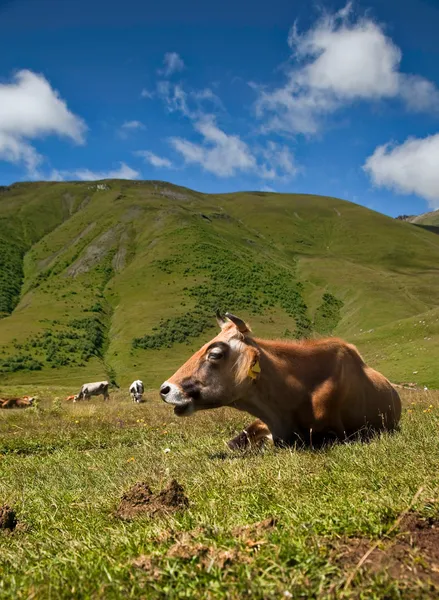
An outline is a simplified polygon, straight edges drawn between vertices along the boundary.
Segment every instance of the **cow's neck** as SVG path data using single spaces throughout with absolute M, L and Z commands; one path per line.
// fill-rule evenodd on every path
M 295 356 L 301 354 L 301 347 L 296 344 L 288 344 L 288 348 L 282 348 L 282 358 L 274 352 L 273 343 L 262 340 L 255 340 L 261 354 L 260 360 L 261 372 L 258 378 L 253 381 L 245 395 L 234 405 L 240 410 L 246 411 L 265 422 L 274 436 L 285 440 L 300 429 L 294 418 L 299 404 L 302 400 L 302 395 L 288 379 L 285 370 L 293 364 Z

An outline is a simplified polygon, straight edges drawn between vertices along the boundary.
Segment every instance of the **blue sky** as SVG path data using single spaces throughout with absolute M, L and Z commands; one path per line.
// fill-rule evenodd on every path
M 420 213 L 439 207 L 439 2 L 433 0 L 392 0 L 348 3 L 274 0 L 224 0 L 220 3 L 168 0 L 159 3 L 134 0 L 0 0 L 0 184 L 36 179 L 66 180 L 116 177 L 166 180 L 206 192 L 261 190 L 323 194 L 350 200 L 391 215 Z

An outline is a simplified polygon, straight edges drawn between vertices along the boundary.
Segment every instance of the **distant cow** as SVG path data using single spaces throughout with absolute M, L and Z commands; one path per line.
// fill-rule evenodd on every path
M 275 444 L 291 444 L 297 440 L 312 446 L 329 438 L 343 440 L 356 434 L 396 429 L 401 415 L 401 400 L 396 390 L 384 376 L 367 365 L 363 360 L 355 346 L 337 338 L 295 341 L 273 341 L 254 338 L 245 322 L 227 312 L 226 319 L 217 314 L 221 332 L 192 356 L 160 389 L 162 399 L 173 406 L 176 416 L 188 416 L 199 410 L 230 406 L 254 415 L 258 420 L 245 430 L 255 434 L 255 439 L 271 435 Z M 244 434 L 244 440 L 233 439 L 231 445 L 237 445 L 249 437 Z
M 109 396 L 108 389 L 109 385 L 108 381 L 102 381 L 100 382 L 96 382 L 84 384 L 81 388 L 80 392 L 74 397 L 73 402 L 83 399 L 88 400 L 93 396 L 103 395 L 104 400 L 109 400 Z
M 5 399 L 0 399 L 0 409 L 19 408 L 26 408 L 32 406 L 34 402 L 34 397 L 23 396 L 22 398 L 18 397 L 9 398 Z
M 71 395 L 67 397 L 66 400 L 67 401 L 71 401 L 75 400 L 76 396 L 77 395 Z
M 130 394 L 133 401 L 138 403 L 142 402 L 143 398 L 144 388 L 143 382 L 140 380 L 135 380 L 131 385 L 129 389 Z

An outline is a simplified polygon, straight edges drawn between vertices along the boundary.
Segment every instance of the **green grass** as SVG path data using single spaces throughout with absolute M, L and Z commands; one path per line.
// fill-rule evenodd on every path
M 394 381 L 407 381 L 418 370 L 417 383 L 439 388 L 439 371 L 434 366 L 439 356 L 439 337 L 433 334 L 423 357 L 417 350 L 425 346 L 423 331 L 413 329 L 410 339 L 404 340 L 404 322 L 426 320 L 436 310 L 439 293 L 439 236 L 410 223 L 398 221 L 343 200 L 308 195 L 249 192 L 236 194 L 206 195 L 161 182 L 108 181 L 104 191 L 87 182 L 18 184 L 0 194 L 0 238 L 10 250 L 1 257 L 0 271 L 0 339 L 0 370 L 4 383 L 52 386 L 62 382 L 77 387 L 86 380 L 109 378 L 125 387 L 139 377 L 152 387 L 157 386 L 215 332 L 214 310 L 219 307 L 246 318 L 260 337 L 296 337 L 335 334 L 355 343 L 373 364 Z M 80 330 L 72 324 L 99 319 L 99 331 Z M 396 360 L 389 360 L 387 335 L 392 344 L 403 344 Z M 103 337 L 95 343 L 95 333 Z
M 400 433 L 384 435 L 368 444 L 352 443 L 318 451 L 282 450 L 269 447 L 257 454 L 231 454 L 223 444 L 249 421 L 247 416 L 232 410 L 216 410 L 180 420 L 150 391 L 146 404 L 134 406 L 123 392 L 115 392 L 106 406 L 101 399 L 69 405 L 62 400 L 71 389 L 42 387 L 35 390 L 39 398 L 36 409 L 0 411 L 0 502 L 14 506 L 21 524 L 13 534 L 0 531 L 1 597 L 5 599 L 44 598 L 282 598 L 287 591 L 295 598 L 329 598 L 335 589 L 338 598 L 429 598 L 434 591 L 414 577 L 398 581 L 385 572 L 373 574 L 362 568 L 346 592 L 341 591 L 353 568 L 340 562 L 340 544 L 345 538 L 363 536 L 375 540 L 385 535 L 401 512 L 407 508 L 420 485 L 425 487 L 414 508 L 422 514 L 439 517 L 437 464 L 439 460 L 439 394 L 404 392 L 405 409 Z M 131 522 L 120 521 L 112 515 L 123 492 L 137 481 L 147 481 L 155 492 L 175 477 L 184 487 L 190 502 L 189 510 L 169 517 L 137 518 Z M 235 550 L 240 557 L 221 568 L 213 564 L 210 570 L 200 566 L 197 556 L 189 560 L 167 556 L 173 541 L 169 533 L 195 532 L 196 542 L 221 550 Z M 252 551 L 232 533 L 236 526 L 257 522 L 270 516 L 279 519 L 275 529 L 259 534 L 265 543 Z M 135 568 L 131 562 L 142 554 L 152 558 L 155 568 L 149 572 Z M 2 388 L 0 394 L 26 393 L 28 387 Z

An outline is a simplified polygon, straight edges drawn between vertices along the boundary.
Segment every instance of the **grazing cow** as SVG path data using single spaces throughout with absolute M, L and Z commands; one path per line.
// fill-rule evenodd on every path
M 73 402 L 83 399 L 88 400 L 93 396 L 103 395 L 104 400 L 109 400 L 109 396 L 108 389 L 109 385 L 108 381 L 102 381 L 100 382 L 96 382 L 84 384 L 81 388 L 80 392 L 74 397 Z
M 142 381 L 140 380 L 135 380 L 131 385 L 129 389 L 130 394 L 133 401 L 139 403 L 143 401 L 144 386 Z
M 32 406 L 34 402 L 35 398 L 33 397 L 24 396 L 23 398 L 17 397 L 4 399 L 0 399 L 0 409 L 19 408 L 26 408 Z
M 160 389 L 162 399 L 173 406 L 176 416 L 189 416 L 196 411 L 229 406 L 248 412 L 259 419 L 247 429 L 258 433 L 255 438 L 272 435 L 275 444 L 291 444 L 297 440 L 307 444 L 314 445 L 331 437 L 341 440 L 359 433 L 396 429 L 401 415 L 401 403 L 398 393 L 384 376 L 365 364 L 356 347 L 338 338 L 331 338 L 293 342 L 265 340 L 254 338 L 248 326 L 240 319 L 229 313 L 223 318 L 218 312 L 217 319 L 222 331 L 192 356 Z

